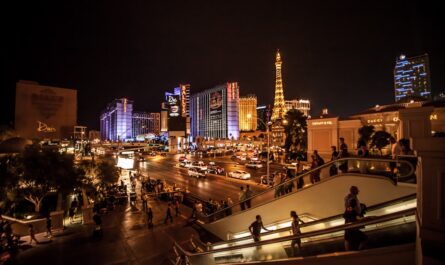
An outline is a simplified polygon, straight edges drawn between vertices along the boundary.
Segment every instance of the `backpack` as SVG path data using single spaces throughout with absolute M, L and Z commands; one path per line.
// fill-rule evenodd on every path
M 320 166 L 324 164 L 325 162 L 321 156 L 318 156 L 318 162 L 319 162 L 318 166 Z

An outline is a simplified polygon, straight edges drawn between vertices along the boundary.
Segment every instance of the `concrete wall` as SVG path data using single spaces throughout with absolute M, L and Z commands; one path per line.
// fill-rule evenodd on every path
M 21 220 L 6 216 L 3 215 L 2 217 L 10 222 L 12 227 L 13 233 L 18 235 L 23 236 L 29 235 L 28 228 L 28 224 L 32 224 L 34 228 L 36 234 L 39 233 L 46 232 L 46 219 L 25 220 Z M 52 223 L 52 230 L 63 229 L 63 223 L 64 211 L 59 211 L 55 212 L 50 212 Z

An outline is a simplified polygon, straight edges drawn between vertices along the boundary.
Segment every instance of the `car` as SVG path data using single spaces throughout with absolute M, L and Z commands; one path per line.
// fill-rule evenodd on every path
M 250 179 L 251 177 L 250 173 L 240 170 L 236 170 L 238 171 L 229 172 L 229 177 L 241 179 Z
M 213 161 L 211 161 L 210 160 L 209 165 L 214 166 L 217 164 Z
M 273 175 L 269 175 L 269 178 L 267 178 L 267 175 L 264 175 L 260 177 L 261 184 L 272 186 L 273 186 L 273 181 L 274 177 Z
M 185 160 L 179 163 L 180 168 L 181 167 L 185 167 L 187 168 L 191 167 L 192 163 L 191 161 Z
M 148 154 L 151 156 L 156 156 L 156 152 L 153 151 Z
M 207 170 L 208 173 L 217 174 L 223 174 L 225 170 L 224 169 L 223 167 L 217 166 L 209 166 Z
M 187 160 L 185 156 L 181 156 L 180 158 L 179 156 L 179 162 L 184 162 L 182 161 Z
M 198 168 L 193 168 L 193 167 L 188 169 L 188 175 L 192 177 L 200 178 L 202 177 L 206 177 L 206 171 L 201 170 Z
M 247 160 L 247 156 L 248 155 L 245 154 L 237 156 L 237 160 L 238 159 L 241 161 L 246 161 Z
M 253 156 L 249 159 L 252 161 L 257 161 L 260 159 L 256 156 Z
M 254 160 L 249 162 L 246 165 L 247 168 L 253 168 L 258 169 L 263 167 L 262 163 L 261 162 L 261 161 Z
M 137 161 L 142 162 L 146 161 L 146 158 L 143 156 L 138 156 Z
M 204 171 L 208 170 L 207 169 L 207 167 L 203 161 L 194 161 L 191 166 L 192 167 L 198 168 Z

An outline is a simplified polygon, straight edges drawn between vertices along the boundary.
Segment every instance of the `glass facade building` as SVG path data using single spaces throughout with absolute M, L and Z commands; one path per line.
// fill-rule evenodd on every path
M 120 99 L 116 99 L 107 105 L 106 109 L 102 113 L 100 119 L 100 126 L 101 136 L 102 140 L 108 140 L 112 141 L 132 139 L 132 123 L 133 105 L 133 101 L 125 98 Z
M 252 131 L 256 130 L 257 126 L 257 110 L 256 112 L 257 104 L 257 100 L 256 96 L 252 95 L 248 95 L 247 97 L 240 97 L 239 100 L 239 127 L 240 131 Z
M 394 78 L 395 100 L 396 102 L 406 98 L 416 100 L 431 99 L 431 92 L 429 60 L 428 54 L 424 54 L 424 55 L 408 58 L 404 55 L 400 55 L 397 59 L 394 71 Z
M 257 125 L 257 130 L 266 131 L 265 123 L 266 125 L 270 120 L 272 110 L 272 106 L 270 105 L 261 105 L 256 108 L 257 114 L 257 118 L 261 120 L 263 122 L 258 122 Z M 263 123 L 264 121 L 264 125 Z
M 239 90 L 238 83 L 233 82 L 220 85 L 215 87 L 193 95 L 190 98 L 191 132 L 192 137 L 196 137 L 199 136 L 207 138 L 212 138 L 239 139 Z
M 135 138 L 140 135 L 152 134 L 156 134 L 156 135 L 160 133 L 160 113 L 138 112 L 133 112 L 132 119 L 133 124 L 132 127 L 133 132 L 132 134 L 133 138 Z

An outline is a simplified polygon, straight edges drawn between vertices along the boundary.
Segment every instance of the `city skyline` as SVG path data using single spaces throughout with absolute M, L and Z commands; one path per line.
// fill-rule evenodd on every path
M 96 4 L 84 9 L 79 6 L 51 6 L 44 3 L 40 6 L 29 5 L 23 9 L 24 16 L 12 29 L 4 62 L 8 67 L 2 78 L 1 124 L 9 124 L 13 121 L 15 84 L 19 79 L 36 81 L 44 85 L 64 87 L 78 90 L 78 123 L 97 130 L 99 126 L 97 118 L 106 104 L 116 98 L 138 99 L 135 103 L 137 109 L 153 112 L 159 111 L 164 92 L 180 84 L 190 84 L 192 95 L 226 81 L 239 82 L 240 95 L 255 94 L 258 98 L 258 104 L 271 104 L 274 91 L 274 53 L 279 48 L 284 59 L 283 71 L 286 99 L 305 98 L 311 100 L 311 113 L 316 116 L 325 106 L 335 115 L 345 116 L 377 104 L 387 104 L 394 101 L 393 72 L 395 58 L 405 53 L 408 57 L 428 53 L 431 61 L 432 93 L 437 94 L 443 90 L 445 79 L 441 74 L 444 68 L 443 39 L 432 25 L 438 15 L 438 9 L 427 8 L 416 2 L 400 5 L 394 3 L 362 9 L 357 6 L 301 6 L 297 4 L 279 1 L 273 5 L 259 2 L 250 10 L 247 2 L 236 5 L 226 4 L 220 6 L 189 4 L 168 5 L 159 3 L 152 6 L 141 4 L 122 6 L 112 2 L 104 6 Z M 187 21 L 181 25 L 175 18 L 188 11 Z M 140 13 L 144 10 L 151 14 L 146 18 Z M 101 10 L 98 15 L 88 11 Z M 130 19 L 113 19 L 117 16 Z M 49 14 L 40 18 L 39 13 Z M 335 16 L 344 17 L 335 21 Z M 410 24 L 403 28 L 407 20 Z

